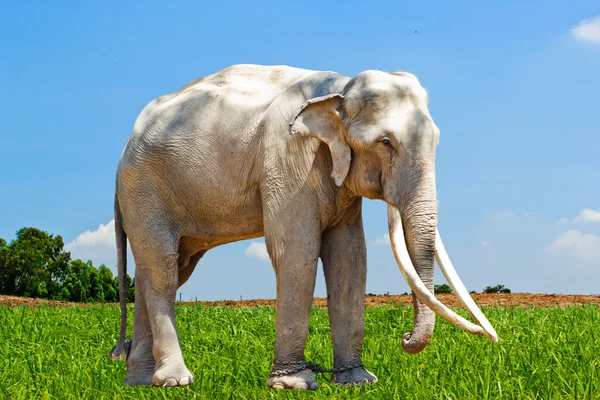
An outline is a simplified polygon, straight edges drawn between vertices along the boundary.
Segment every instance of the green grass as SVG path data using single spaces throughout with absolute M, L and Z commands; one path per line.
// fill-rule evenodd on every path
M 456 399 L 600 398 L 600 309 L 596 306 L 561 308 L 488 308 L 484 311 L 499 333 L 501 341 L 495 345 L 485 338 L 472 336 L 438 319 L 435 334 L 428 348 L 419 355 L 411 356 L 401 352 L 401 336 L 412 326 L 412 308 L 390 306 L 366 309 L 366 334 L 363 360 L 368 369 L 378 376 L 379 383 L 365 387 L 338 387 L 328 384 L 329 374 L 318 375 L 320 388 L 316 393 L 271 391 L 264 384 L 270 369 L 274 343 L 274 310 L 268 307 L 240 308 L 191 306 L 178 308 L 178 324 L 185 359 L 196 380 L 193 386 L 180 388 L 123 387 L 124 363 L 108 361 L 108 353 L 117 340 L 119 309 L 113 306 L 59 308 L 0 308 L 0 398 L 14 399 L 57 398 L 99 399 L 104 398 L 158 398 L 257 399 L 270 398 Z M 329 368 L 332 364 L 332 349 L 326 310 L 313 309 L 306 355 L 308 360 Z

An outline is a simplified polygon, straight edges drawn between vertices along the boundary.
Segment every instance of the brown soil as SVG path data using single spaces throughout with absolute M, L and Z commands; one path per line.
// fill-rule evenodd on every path
M 484 307 L 495 306 L 517 306 L 528 307 L 533 306 L 542 307 L 569 306 L 587 304 L 600 305 L 600 296 L 592 295 L 572 295 L 538 294 L 514 293 L 512 294 L 473 294 L 472 296 L 477 304 Z M 375 296 L 365 296 L 365 305 L 368 307 L 373 307 L 392 304 L 399 304 L 412 306 L 412 297 L 409 295 L 379 295 Z M 213 302 L 197 302 L 207 306 L 225 305 L 232 306 L 254 306 L 258 305 L 265 306 L 275 306 L 275 300 L 260 300 L 227 301 Z M 435 296 L 448 307 L 463 307 L 456 295 L 452 294 L 439 294 Z M 315 298 L 313 304 L 320 307 L 327 306 L 327 298 Z M 183 304 L 196 304 L 193 302 L 187 302 Z
M 514 294 L 473 294 L 472 296 L 477 304 L 484 307 L 492 306 L 551 307 L 563 307 L 576 305 L 589 304 L 600 305 L 600 295 L 574 295 L 540 294 L 512 293 Z M 54 307 L 77 306 L 87 306 L 91 304 L 85 304 L 10 296 L 0 296 L 0 306 L 11 307 L 21 306 L 36 307 L 45 306 Z M 412 298 L 408 295 L 378 295 L 378 296 L 365 296 L 365 305 L 371 307 L 392 304 L 412 305 Z M 275 306 L 275 300 L 269 299 L 234 301 L 230 300 L 216 301 L 201 301 L 197 303 L 206 306 L 217 306 L 221 305 L 234 306 Z M 449 307 L 463 307 L 455 294 L 437 294 L 437 298 Z M 327 304 L 327 298 L 314 298 L 314 305 L 324 308 Z M 197 302 L 178 302 L 178 304 L 193 305 Z M 110 303 L 115 306 L 118 304 Z

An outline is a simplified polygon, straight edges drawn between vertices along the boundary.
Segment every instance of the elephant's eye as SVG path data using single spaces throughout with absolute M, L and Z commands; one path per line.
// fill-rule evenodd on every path
M 380 139 L 380 142 L 387 146 L 391 146 L 391 140 L 387 137 L 382 137 L 384 138 Z

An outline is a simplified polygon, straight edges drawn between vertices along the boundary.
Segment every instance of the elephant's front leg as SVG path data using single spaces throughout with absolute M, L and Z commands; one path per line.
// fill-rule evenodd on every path
M 272 372 L 267 381 L 268 386 L 277 389 L 307 389 L 316 390 L 318 386 L 312 371 L 303 367 L 304 353 L 308 331 L 309 318 L 314 291 L 318 256 L 320 245 L 320 231 L 315 218 L 301 218 L 285 223 L 285 216 L 274 225 L 265 225 L 265 236 L 268 251 L 276 273 L 276 334 L 275 353 Z
M 357 199 L 336 226 L 324 232 L 322 239 L 321 256 L 323 262 L 328 298 L 328 307 L 334 352 L 334 368 L 342 370 L 333 374 L 330 382 L 340 385 L 360 385 L 377 382 L 377 378 L 362 365 L 361 356 L 364 334 L 364 300 L 366 285 L 366 247 L 361 213 L 362 205 L 362 199 Z

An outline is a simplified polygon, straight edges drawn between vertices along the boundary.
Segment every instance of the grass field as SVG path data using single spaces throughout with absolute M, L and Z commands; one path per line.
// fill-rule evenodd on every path
M 491 307 L 483 310 L 499 333 L 501 341 L 495 345 L 485 338 L 472 336 L 438 319 L 433 340 L 425 351 L 413 357 L 401 352 L 401 336 L 412 327 L 412 308 L 391 305 L 366 309 L 366 334 L 363 360 L 368 369 L 379 377 L 378 384 L 364 387 L 338 387 L 328 384 L 329 374 L 318 375 L 320 389 L 315 393 L 271 391 L 264 384 L 270 369 L 274 343 L 274 310 L 270 307 L 225 307 L 179 306 L 177 310 L 179 330 L 186 362 L 196 379 L 194 386 L 180 388 L 123 387 L 122 383 L 125 372 L 125 364 L 109 361 L 108 353 L 117 340 L 119 311 L 115 306 L 67 307 L 62 308 L 0 307 L 0 399 L 75 398 L 91 399 L 112 398 L 165 398 L 246 399 L 280 398 L 443 399 L 509 399 L 548 398 L 600 399 L 600 308 L 591 305 L 562 308 Z M 306 354 L 308 360 L 328 367 L 332 365 L 332 350 L 326 309 L 313 308 Z

